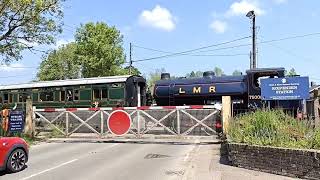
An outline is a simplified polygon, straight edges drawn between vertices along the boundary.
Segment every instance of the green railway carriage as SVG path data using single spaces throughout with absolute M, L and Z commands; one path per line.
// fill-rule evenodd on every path
M 144 78 L 140 76 L 132 76 L 127 75 L 123 76 L 112 76 L 108 77 L 86 78 L 66 80 L 44 81 L 34 82 L 21 84 L 5 85 L 0 86 L 0 100 L 1 106 L 6 105 L 10 107 L 18 106 L 19 107 L 24 107 L 27 98 L 32 99 L 33 105 L 39 108 L 46 108 L 50 107 L 55 108 L 80 107 L 95 107 L 97 103 L 99 107 L 133 106 L 142 106 L 146 104 L 146 82 Z

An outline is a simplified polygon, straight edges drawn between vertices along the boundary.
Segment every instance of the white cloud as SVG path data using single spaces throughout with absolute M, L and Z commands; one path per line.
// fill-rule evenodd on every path
M 0 65 L 0 71 L 9 72 L 17 71 L 21 71 L 26 69 L 24 65 L 20 63 L 12 63 L 14 64 L 7 65 L 3 64 L 5 65 Z
M 265 11 L 259 7 L 259 5 L 257 1 L 247 0 L 243 0 L 236 2 L 232 3 L 229 9 L 226 13 L 226 16 L 235 16 L 244 15 L 249 12 L 249 11 L 254 10 L 256 15 L 261 15 L 265 14 Z
M 283 4 L 288 2 L 288 0 L 272 0 L 277 4 Z
M 70 43 L 74 41 L 73 39 L 59 39 L 55 44 L 55 48 L 58 48 L 62 46 Z
M 156 28 L 161 29 L 167 31 L 171 31 L 175 29 L 175 19 L 174 17 L 169 10 L 165 8 L 160 6 L 161 5 L 156 5 L 154 9 L 150 10 L 146 10 L 142 11 L 139 17 L 139 22 L 141 25 Z
M 210 25 L 210 29 L 211 28 L 217 33 L 224 33 L 226 31 L 227 27 L 227 23 L 223 21 L 218 20 L 214 20 Z

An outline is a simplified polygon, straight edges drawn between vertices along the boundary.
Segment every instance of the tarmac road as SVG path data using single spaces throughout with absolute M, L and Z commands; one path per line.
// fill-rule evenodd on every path
M 132 180 L 137 179 L 141 180 L 160 179 L 175 179 L 181 176 L 187 164 L 188 154 L 195 146 L 191 145 L 136 144 L 122 143 L 119 144 L 109 143 L 51 143 L 49 144 L 44 144 L 32 147 L 30 151 L 30 161 L 27 163 L 28 167 L 21 172 L 13 174 L 1 174 L 0 179 L 7 180 L 59 180 L 66 179 L 70 180 L 75 179 L 79 180 L 86 179 L 98 179 L 119 180 L 128 179 Z
M 100 179 L 107 180 L 173 180 L 199 179 L 203 180 L 210 179 L 257 179 L 287 179 L 287 178 L 264 173 L 246 170 L 219 164 L 219 145 L 184 145 L 162 144 L 105 143 L 44 143 L 40 145 L 32 146 L 30 150 L 30 159 L 27 164 L 27 168 L 18 173 L 10 174 L 0 173 L 0 180 L 96 180 Z

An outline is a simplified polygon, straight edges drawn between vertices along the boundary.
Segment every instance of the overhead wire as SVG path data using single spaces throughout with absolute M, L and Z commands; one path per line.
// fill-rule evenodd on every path
M 192 52 L 197 51 L 197 53 L 204 52 L 209 52 L 221 50 L 238 48 L 241 47 L 249 46 L 253 45 L 251 43 L 235 45 L 236 46 L 230 46 L 219 48 L 206 50 L 198 51 L 198 50 L 202 49 L 206 49 L 211 47 L 218 46 L 234 42 L 251 37 L 252 36 L 248 36 L 248 37 L 241 38 L 230 41 L 224 42 L 225 43 L 216 44 L 211 46 L 207 46 L 191 50 L 192 51 L 184 51 L 175 53 L 171 53 L 171 54 L 154 57 L 148 58 L 143 59 L 133 60 L 133 62 L 147 61 L 157 59 L 175 56 L 182 55 L 190 55 L 189 52 Z M 275 42 L 280 41 L 288 40 L 293 39 L 306 37 L 311 36 L 320 35 L 320 32 L 316 32 L 314 33 L 303 34 L 301 35 L 289 36 L 287 37 L 269 40 L 266 40 L 262 41 L 256 43 L 258 44 L 266 44 Z M 166 53 L 170 53 L 167 51 L 165 51 L 149 48 L 135 45 L 136 47 L 144 49 L 149 50 Z M 217 55 L 212 55 L 215 56 Z
M 165 55 L 154 57 L 142 59 L 134 60 L 131 62 L 136 62 L 147 61 L 157 59 L 169 57 L 181 55 L 183 55 L 187 53 L 194 52 L 202 49 L 206 49 L 212 47 L 220 46 L 222 45 L 231 43 L 245 39 L 249 38 L 252 36 L 247 36 L 245 37 L 244 37 L 236 39 L 229 41 L 224 42 L 201 47 L 189 50 L 178 52 L 173 53 Z
M 316 32 L 314 33 L 304 34 L 302 35 L 290 36 L 282 38 L 270 40 L 263 41 L 259 42 L 260 44 L 269 43 L 280 41 L 292 39 L 301 38 L 311 36 L 320 35 L 320 32 Z
M 180 55 L 193 56 L 241 56 L 248 55 L 248 53 L 231 54 L 195 54 L 189 53 L 185 53 Z M 143 49 L 156 52 L 165 53 L 170 54 L 168 53 L 172 53 L 174 52 L 160 50 L 144 47 L 133 44 L 132 46 L 135 47 L 142 49 Z

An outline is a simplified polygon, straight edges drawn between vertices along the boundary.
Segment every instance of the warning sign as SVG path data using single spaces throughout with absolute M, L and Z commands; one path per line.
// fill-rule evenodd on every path
M 24 128 L 24 124 L 25 118 L 24 120 L 24 115 L 23 111 L 11 111 L 9 117 L 9 131 L 12 132 L 22 132 Z
M 131 124 L 131 119 L 130 115 L 126 112 L 122 110 L 116 110 L 111 113 L 108 118 L 107 123 L 109 131 L 114 134 L 119 136 L 124 135 L 130 130 Z

